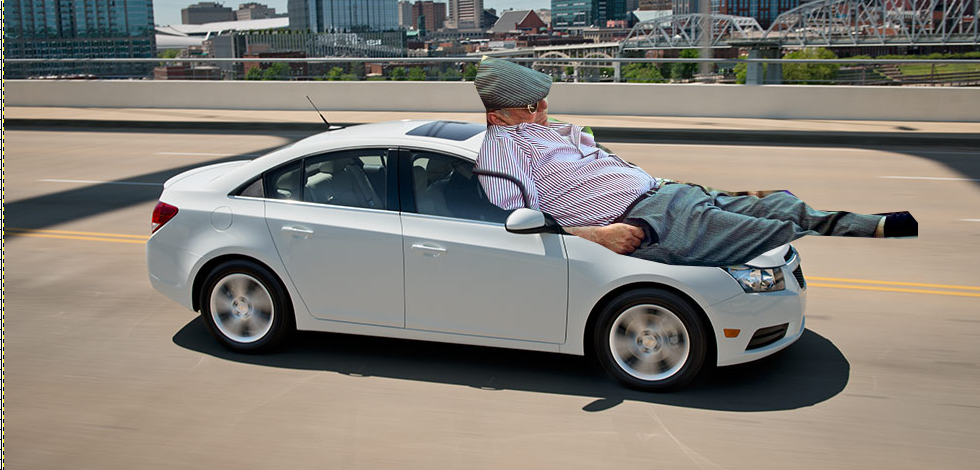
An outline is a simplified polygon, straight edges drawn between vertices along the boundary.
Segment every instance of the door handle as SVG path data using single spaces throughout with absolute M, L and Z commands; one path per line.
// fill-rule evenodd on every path
M 314 234 L 314 231 L 303 227 L 285 226 L 281 230 L 285 233 L 291 233 L 294 237 L 307 239 Z
M 435 257 L 440 255 L 448 251 L 443 247 L 427 245 L 423 244 L 413 244 L 411 249 L 422 252 L 425 255 Z

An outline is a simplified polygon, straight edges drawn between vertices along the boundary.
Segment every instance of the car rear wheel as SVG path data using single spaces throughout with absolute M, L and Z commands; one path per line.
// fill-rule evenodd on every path
M 622 383 L 633 388 L 649 391 L 661 391 L 678 388 L 688 383 L 698 375 L 705 360 L 707 339 L 705 323 L 687 300 L 669 291 L 651 288 L 644 288 L 625 293 L 617 297 L 604 308 L 596 323 L 594 342 L 597 359 L 607 372 Z
M 238 352 L 257 352 L 271 349 L 279 345 L 292 329 L 293 313 L 284 289 L 275 276 L 262 266 L 245 260 L 236 260 L 223 263 L 210 272 L 203 284 L 201 303 L 202 316 L 210 332 L 223 346 Z

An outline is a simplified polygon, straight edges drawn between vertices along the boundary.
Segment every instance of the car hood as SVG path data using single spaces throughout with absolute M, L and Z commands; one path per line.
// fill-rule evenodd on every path
M 790 249 L 790 245 L 788 243 L 767 252 L 745 263 L 746 266 L 758 268 L 772 268 L 785 265 L 787 261 L 785 258 Z

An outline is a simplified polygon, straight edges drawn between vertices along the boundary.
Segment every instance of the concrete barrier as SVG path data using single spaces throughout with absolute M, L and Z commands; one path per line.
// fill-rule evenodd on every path
M 549 99 L 551 113 L 567 114 L 748 118 L 972 122 L 980 122 L 980 88 L 910 87 L 683 85 L 673 84 L 555 83 Z M 472 112 L 483 108 L 471 82 L 356 82 L 192 81 L 10 80 L 5 83 L 5 101 L 8 106 L 281 110 L 309 110 L 308 94 L 323 111 L 344 111 Z

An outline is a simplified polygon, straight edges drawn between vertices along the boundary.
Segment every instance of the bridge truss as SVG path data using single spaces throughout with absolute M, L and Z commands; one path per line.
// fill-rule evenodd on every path
M 635 25 L 620 46 L 620 52 L 631 50 L 712 47 L 717 48 L 730 47 L 732 43 L 758 40 L 785 46 L 823 46 L 827 47 L 893 45 L 911 46 L 922 45 L 980 45 L 980 0 L 816 0 L 785 12 L 776 19 L 768 30 L 764 31 L 754 18 L 707 14 L 672 15 L 645 21 Z
M 700 48 L 703 42 L 712 47 L 729 47 L 726 41 L 732 39 L 748 40 L 761 38 L 765 32 L 754 18 L 725 15 L 699 14 L 687 14 L 666 16 L 641 22 L 634 26 L 626 39 L 621 43 L 620 50 L 641 49 Z
M 879 45 L 980 45 L 980 30 L 978 26 L 979 0 L 818 0 L 785 12 L 776 19 L 766 34 L 766 39 L 777 40 L 781 45 L 798 46 L 854 46 Z

